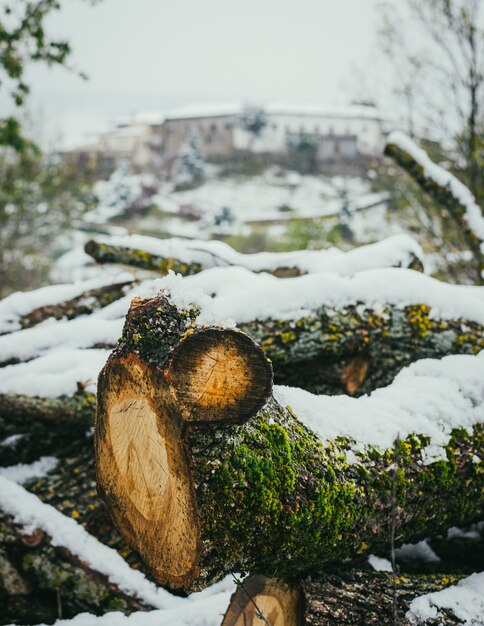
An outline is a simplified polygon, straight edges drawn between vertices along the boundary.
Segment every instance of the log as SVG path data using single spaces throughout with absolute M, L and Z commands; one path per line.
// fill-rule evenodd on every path
M 463 576 L 428 575 L 398 576 L 396 580 L 396 610 L 394 614 L 393 580 L 391 573 L 349 570 L 327 575 L 318 579 L 306 579 L 292 583 L 255 575 L 243 581 L 233 595 L 221 626 L 293 626 L 354 626 L 360 624 L 379 626 L 395 624 L 409 624 L 405 616 L 415 598 L 428 593 L 439 591 L 459 581 Z M 442 626 L 454 626 L 456 622 L 450 618 L 446 621 L 445 617 L 438 623 Z
M 401 308 L 387 305 L 377 309 L 360 305 L 335 308 L 322 306 L 318 311 L 296 321 L 292 320 L 267 319 L 238 324 L 239 328 L 260 344 L 273 363 L 275 383 L 301 387 L 314 393 L 332 395 L 344 393 L 351 395 L 361 395 L 390 384 L 400 370 L 419 359 L 428 358 L 440 358 L 449 354 L 475 354 L 484 347 L 484 325 L 462 319 L 444 319 L 435 314 L 431 307 L 425 304 L 412 304 Z
M 234 266 L 243 267 L 257 273 L 266 272 L 282 278 L 301 276 L 308 273 L 323 272 L 331 272 L 340 275 L 350 275 L 356 271 L 385 267 L 402 267 L 422 272 L 424 268 L 422 259 L 423 255 L 419 245 L 407 235 L 396 235 L 376 243 L 359 247 L 343 253 L 335 250 L 304 250 L 276 253 L 266 252 L 250 254 L 239 253 L 228 245 L 218 241 L 197 241 L 170 239 L 162 240 L 151 237 L 135 236 L 120 238 L 113 237 L 109 242 L 89 241 L 84 249 L 97 263 L 116 263 L 160 272 L 165 275 L 170 270 L 186 275 L 195 274 L 206 268 Z
M 71 396 L 64 395 L 57 397 L 28 396 L 24 394 L 0 394 L 0 415 L 5 418 L 16 419 L 23 419 L 26 423 L 30 420 L 45 422 L 57 422 L 70 423 L 87 427 L 93 423 L 96 409 L 96 399 L 93 394 L 81 389 Z
M 377 309 L 360 305 L 354 305 L 337 308 L 321 306 L 317 311 L 297 320 L 277 319 L 261 319 L 239 324 L 239 328 L 260 345 L 273 363 L 275 383 L 302 387 L 314 393 L 333 395 L 338 394 L 360 395 L 389 384 L 400 370 L 416 360 L 424 358 L 440 358 L 448 354 L 474 354 L 484 347 L 484 326 L 471 320 L 461 318 L 447 319 L 439 317 L 429 305 L 415 304 L 401 308 L 387 305 Z M 8 394 L 0 395 L 0 411 L 6 415 L 37 414 L 43 420 L 49 401 Z M 0 345 L 7 360 L 0 359 L 0 367 L 26 361 L 25 354 L 17 350 L 17 335 L 8 335 L 9 343 L 0 339 Z M 28 358 L 45 353 L 45 334 L 43 330 L 36 350 L 36 337 L 30 337 Z M 66 419 L 71 419 L 73 413 L 68 404 L 75 404 L 74 398 L 55 401 L 59 408 L 54 415 L 61 420 L 64 410 Z M 93 347 L 114 348 L 118 336 L 117 323 L 101 320 L 103 324 L 111 323 L 113 328 L 112 341 L 101 346 L 93 339 Z M 53 325 L 50 337 L 50 350 L 60 345 L 61 336 L 56 334 Z M 100 328 L 93 317 L 93 328 Z
M 108 285 L 95 289 L 87 290 L 80 295 L 76 297 L 57 304 L 38 307 L 20 318 L 19 322 L 22 329 L 30 328 L 50 318 L 59 320 L 64 319 L 73 319 L 82 315 L 89 315 L 95 311 L 105 307 L 125 295 L 127 288 L 133 285 L 135 281 L 129 281 L 116 284 Z
M 119 346 L 109 358 L 99 377 L 95 445 L 98 490 L 122 536 L 137 550 L 158 583 L 188 592 L 201 589 L 233 570 L 289 578 L 320 572 L 324 565 L 373 550 L 387 550 L 390 538 L 392 471 L 397 457 L 398 499 L 397 542 L 411 542 L 439 532 L 451 524 L 464 525 L 482 515 L 484 478 L 474 458 L 482 453 L 484 430 L 482 425 L 467 422 L 473 413 L 461 416 L 469 429 L 460 428 L 450 401 L 446 405 L 449 437 L 440 460 L 427 459 L 426 450 L 432 438 L 425 432 L 405 432 L 408 412 L 401 412 L 402 441 L 392 446 L 393 434 L 386 448 L 370 445 L 358 453 L 357 462 L 347 462 L 347 453 L 352 454 L 351 435 L 323 440 L 315 427 L 307 428 L 289 406 L 281 406 L 270 394 L 272 372 L 260 348 L 238 330 L 196 327 L 196 311 L 180 312 L 165 295 L 132 304 Z M 450 378 L 447 387 L 460 397 L 477 393 L 484 368 L 476 357 L 454 357 L 474 366 L 462 391 Z M 437 404 L 435 419 L 444 420 L 443 409 L 431 392 L 423 405 Z M 393 398 L 391 388 L 387 391 L 389 408 L 403 393 L 399 386 Z
M 438 205 L 446 210 L 464 234 L 468 245 L 474 257 L 477 271 L 478 282 L 482 283 L 483 278 L 484 258 L 482 249 L 484 241 L 484 221 L 481 210 L 471 192 L 454 176 L 449 172 L 433 163 L 426 153 L 422 150 L 408 137 L 399 132 L 390 135 L 384 149 L 384 154 L 390 157 L 408 173 L 415 181 Z
M 98 614 L 113 610 L 119 610 L 129 614 L 135 610 L 147 610 L 140 601 L 124 593 L 104 576 L 93 570 L 84 562 L 64 548 L 54 546 L 46 533 L 38 529 L 23 530 L 21 526 L 14 523 L 11 517 L 0 511 L 0 624 L 11 624 L 53 623 L 57 618 L 71 618 L 79 613 L 88 611 Z
M 91 240 L 85 246 L 85 252 L 93 258 L 98 263 L 116 263 L 149 270 L 154 270 L 163 274 L 167 274 L 170 270 L 183 275 L 189 275 L 197 273 L 203 269 L 201 263 L 184 263 L 175 258 L 165 257 L 150 253 L 143 250 L 117 246 Z

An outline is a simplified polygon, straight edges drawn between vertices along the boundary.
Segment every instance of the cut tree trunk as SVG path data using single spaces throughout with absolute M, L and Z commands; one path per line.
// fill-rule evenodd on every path
M 464 234 L 468 246 L 474 257 L 476 266 L 478 283 L 483 283 L 484 256 L 481 247 L 483 243 L 482 238 L 478 236 L 467 219 L 467 208 L 449 184 L 441 184 L 433 177 L 428 174 L 425 168 L 412 154 L 395 143 L 390 142 L 385 145 L 384 154 L 390 157 L 408 173 L 415 181 L 435 202 L 446 210 Z
M 350 626 L 365 625 L 372 626 L 408 625 L 405 615 L 413 599 L 427 593 L 441 590 L 459 581 L 463 576 L 430 575 L 396 576 L 396 604 L 394 609 L 393 579 L 390 573 L 380 573 L 361 570 L 348 570 L 325 576 L 319 579 L 307 579 L 291 583 L 255 575 L 242 582 L 233 595 L 221 626 Z M 444 616 L 439 623 L 443 626 L 454 626 L 456 622 L 450 616 L 447 622 Z
M 275 383 L 297 386 L 318 394 L 334 395 L 344 393 L 358 396 L 389 384 L 402 368 L 421 358 L 440 358 L 449 354 L 474 354 L 484 348 L 484 326 L 465 319 L 440 319 L 427 305 L 415 304 L 400 308 L 388 305 L 377 310 L 360 305 L 335 308 L 324 307 L 299 320 L 265 319 L 241 324 L 239 328 L 260 345 L 273 363 Z M 51 414 L 55 419 L 88 418 L 94 414 L 94 405 L 84 404 L 82 412 L 77 412 L 80 398 L 77 394 L 74 398 L 46 399 L 5 393 L 0 395 L 0 415 L 24 415 L 47 420 Z M 55 329 L 52 325 L 52 348 L 56 347 Z M 8 357 L 12 361 L 13 352 L 10 341 Z M 145 328 L 139 328 L 140 337 L 147 333 Z
M 397 542 L 411 542 L 436 533 L 451 525 L 466 525 L 482 515 L 484 478 L 473 458 L 483 452 L 483 426 L 455 430 L 446 448 L 446 460 L 422 465 L 422 451 L 429 442 L 424 433 L 417 433 L 388 450 L 369 448 L 349 465 L 345 455 L 351 444 L 344 437 L 324 443 L 300 422 L 289 407 L 283 407 L 270 397 L 271 369 L 258 345 L 238 331 L 196 327 L 196 312 L 181 312 L 163 296 L 143 301 L 135 301 L 128 314 L 122 339 L 99 376 L 95 443 L 98 489 L 119 531 L 140 554 L 153 576 L 163 585 L 187 591 L 201 589 L 232 571 L 247 571 L 287 579 L 321 571 L 328 564 L 372 550 L 387 550 L 390 542 L 392 467 L 398 453 Z

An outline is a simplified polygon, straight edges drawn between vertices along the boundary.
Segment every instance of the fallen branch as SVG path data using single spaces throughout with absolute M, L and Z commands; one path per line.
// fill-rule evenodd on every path
M 70 396 L 63 395 L 56 397 L 49 397 L 29 396 L 22 394 L 0 394 L 0 414 L 4 417 L 16 419 L 22 418 L 26 424 L 30 420 L 59 423 L 58 422 L 89 425 L 93 424 L 96 407 L 96 399 L 94 394 L 81 390 Z
M 30 328 L 50 318 L 58 320 L 65 319 L 70 320 L 83 315 L 88 315 L 104 307 L 121 298 L 126 292 L 127 288 L 133 286 L 133 281 L 129 281 L 111 285 L 107 285 L 100 288 L 84 291 L 81 295 L 61 303 L 52 305 L 45 305 L 37 308 L 20 318 L 19 322 L 22 329 Z
M 314 251 L 304 250 L 276 253 L 266 252 L 251 254 L 239 253 L 225 243 L 218 241 L 196 241 L 173 239 L 164 240 L 143 236 L 114 237 L 102 242 L 91 240 L 85 245 L 85 251 L 99 263 L 116 263 L 158 271 L 165 274 L 170 270 L 186 275 L 194 274 L 204 269 L 216 267 L 239 266 L 257 273 L 266 272 L 279 277 L 294 277 L 309 273 L 330 272 L 340 275 L 350 275 L 357 271 L 386 267 L 400 267 L 423 271 L 423 253 L 417 242 L 407 235 L 396 235 L 374 244 L 366 245 L 344 252 L 335 249 Z
M 203 269 L 201 264 L 197 263 L 185 263 L 175 258 L 169 257 L 162 257 L 158 255 L 149 253 L 144 250 L 112 245 L 91 240 L 85 245 L 85 252 L 91 256 L 98 263 L 114 263 L 131 266 L 144 269 L 157 271 L 163 274 L 167 274 L 170 270 L 183 275 L 188 275 L 200 272 Z
M 0 335 L 30 327 L 50 317 L 58 319 L 65 318 L 71 319 L 79 315 L 88 314 L 111 303 L 122 296 L 127 285 L 134 284 L 133 276 L 125 272 L 117 272 L 115 276 L 104 275 L 96 278 L 76 283 L 52 285 L 29 291 L 13 293 L 0 301 Z
M 447 210 L 460 229 L 464 232 L 469 247 L 475 259 L 478 276 L 478 282 L 482 283 L 483 277 L 482 272 L 484 268 L 483 246 L 484 240 L 484 220 L 481 209 L 469 189 L 448 171 L 432 162 L 428 155 L 414 143 L 411 139 L 401 132 L 393 132 L 388 138 L 384 153 L 395 160 L 417 183 L 426 192 L 441 206 Z
M 11 517 L 0 511 L 0 586 L 2 590 L 0 597 L 0 623 L 51 623 L 58 618 L 70 618 L 81 612 L 91 611 L 99 614 L 115 608 L 126 613 L 147 608 L 143 603 L 123 592 L 105 576 L 89 567 L 87 563 L 64 548 L 53 545 L 50 536 L 38 528 L 26 530 L 14 523 Z
M 282 405 L 272 398 L 263 406 L 271 387 L 270 369 L 259 347 L 241 333 L 234 330 L 196 327 L 196 312 L 180 311 L 163 296 L 145 301 L 135 301 L 128 314 L 121 342 L 99 376 L 95 447 L 98 488 L 121 534 L 140 554 L 155 578 L 162 584 L 190 591 L 202 588 L 233 570 L 289 577 L 320 572 L 325 564 L 362 554 L 368 549 L 388 549 L 391 500 L 391 469 L 395 454 L 394 441 L 399 435 L 397 542 L 410 542 L 439 532 L 449 525 L 470 523 L 479 516 L 483 505 L 483 475 L 474 459 L 482 450 L 484 432 L 474 407 L 484 403 L 484 361 L 476 357 L 449 357 L 449 361 L 421 363 L 399 377 L 393 385 L 369 399 L 317 398 L 299 390 L 276 389 Z

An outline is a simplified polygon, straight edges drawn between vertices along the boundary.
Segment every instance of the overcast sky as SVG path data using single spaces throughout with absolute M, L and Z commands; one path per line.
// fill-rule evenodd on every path
M 114 115 L 154 109 L 165 110 L 175 105 L 193 101 L 231 100 L 238 99 L 256 101 L 276 100 L 330 104 L 347 102 L 361 92 L 366 80 L 355 68 L 367 66 L 374 50 L 378 0 L 104 0 L 95 7 L 79 0 L 67 0 L 62 10 L 50 21 L 49 32 L 69 39 L 74 50 L 73 61 L 91 77 L 84 82 L 60 69 L 47 70 L 39 67 L 29 72 L 32 85 L 31 109 L 36 114 L 42 111 L 44 120 L 55 120 L 56 130 L 71 138 L 99 125 Z M 48 134 L 52 133 L 50 121 Z

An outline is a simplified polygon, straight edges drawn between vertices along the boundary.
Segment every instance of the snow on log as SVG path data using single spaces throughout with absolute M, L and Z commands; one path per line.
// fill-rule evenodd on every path
M 188 599 L 173 596 L 150 581 L 139 571 L 130 567 L 117 551 L 100 542 L 72 517 L 68 517 L 12 481 L 0 476 L 0 526 L 3 530 L 0 545 L 0 574 L 3 587 L 0 596 L 1 623 L 17 622 L 30 623 L 42 621 L 52 622 L 60 614 L 69 619 L 81 612 L 92 611 L 97 614 L 115 610 L 125 613 L 142 610 L 145 615 L 175 618 L 172 624 L 179 623 L 182 613 L 195 615 L 200 601 L 200 609 L 204 608 L 206 596 L 217 596 L 218 613 L 224 611 L 233 584 L 224 582 L 202 594 L 196 594 Z M 122 613 L 115 613 L 119 621 L 125 618 Z M 152 613 L 144 613 L 150 608 L 160 609 Z
M 20 418 L 39 421 L 80 423 L 84 425 L 92 423 L 95 412 L 95 384 L 98 375 L 110 351 L 102 349 L 76 350 L 59 348 L 31 361 L 5 367 L 0 378 L 0 415 L 4 418 Z
M 113 302 L 123 295 L 126 287 L 132 283 L 134 279 L 131 274 L 124 272 L 118 272 L 114 275 L 108 275 L 89 280 L 65 284 L 52 285 L 30 291 L 13 293 L 0 301 L 0 335 L 33 326 L 51 317 L 58 319 L 64 318 L 71 319 L 79 315 L 88 314 Z
M 325 564 L 374 550 L 388 550 L 390 535 L 392 468 L 398 458 L 397 478 L 398 488 L 397 542 L 411 542 L 439 532 L 450 525 L 466 525 L 481 515 L 484 502 L 482 463 L 484 404 L 484 357 L 454 356 L 438 361 L 422 361 L 400 374 L 392 385 L 362 399 L 317 397 L 297 389 L 278 387 L 266 403 L 271 384 L 271 371 L 259 347 L 238 331 L 197 325 L 197 309 L 180 310 L 164 295 L 132 304 L 120 343 L 99 376 L 95 447 L 98 490 L 123 537 L 138 551 L 155 579 L 163 585 L 188 591 L 198 590 L 236 570 L 286 578 L 320 572 Z
M 406 615 L 407 619 L 412 626 L 434 626 L 438 624 L 448 624 L 467 626 L 481 626 L 484 622 L 484 573 L 476 573 L 462 580 L 458 583 L 441 591 L 433 591 L 413 600 Z
M 353 626 L 358 623 L 373 626 L 394 623 L 393 598 L 393 583 L 391 574 L 349 569 L 320 578 L 290 582 L 254 575 L 244 580 L 233 595 L 221 626 L 258 626 L 264 623 L 281 626 L 302 626 L 306 624 L 313 626 Z M 446 575 L 413 575 L 397 577 L 396 623 L 403 623 L 411 602 L 417 597 L 430 592 L 437 592 L 460 578 Z M 456 622 L 442 616 L 439 626 L 454 626 Z
M 115 347 L 132 295 L 151 296 L 166 288 L 184 305 L 193 301 L 200 310 L 199 324 L 222 321 L 226 325 L 236 325 L 260 344 L 274 364 L 276 382 L 300 386 L 319 393 L 339 393 L 360 394 L 389 383 L 401 368 L 419 358 L 436 358 L 451 353 L 475 353 L 484 346 L 484 289 L 475 287 L 449 285 L 409 270 L 388 269 L 359 272 L 352 277 L 342 277 L 329 274 L 315 274 L 289 279 L 279 279 L 267 274 L 257 274 L 241 268 L 214 268 L 186 278 L 171 276 L 137 285 L 127 295 L 97 312 L 74 320 L 51 321 L 0 337 L 0 360 L 3 365 L 34 359 L 31 369 L 3 368 L 0 393 L 19 393 L 25 395 L 38 395 L 31 389 L 38 389 L 35 361 L 60 349 Z M 76 356 L 83 362 L 91 350 L 78 351 Z M 63 358 L 59 363 L 60 381 L 65 380 Z M 29 387 L 23 373 L 33 375 L 33 388 Z M 58 395 L 71 394 L 59 383 Z M 95 379 L 99 370 L 92 369 L 91 378 Z
M 439 204 L 444 207 L 458 224 L 463 227 L 468 242 L 478 265 L 479 277 L 482 280 L 484 239 L 484 219 L 482 211 L 470 190 L 451 173 L 433 162 L 424 150 L 420 149 L 407 135 L 397 130 L 389 135 L 384 151 L 386 155 L 391 157 Z
M 418 243 L 408 235 L 400 234 L 388 238 L 376 243 L 359 247 L 346 252 L 333 248 L 326 250 L 303 250 L 277 253 L 265 252 L 250 254 L 239 253 L 228 245 L 220 241 L 169 239 L 164 240 L 140 235 L 114 237 L 88 242 L 84 250 L 99 263 L 117 263 L 159 271 L 165 274 L 170 270 L 186 275 L 196 274 L 203 269 L 221 266 L 236 266 L 243 267 L 257 273 L 266 272 L 282 277 L 296 276 L 309 273 L 330 272 L 340 275 L 350 275 L 358 271 L 386 267 L 400 267 L 423 271 L 423 253 Z

